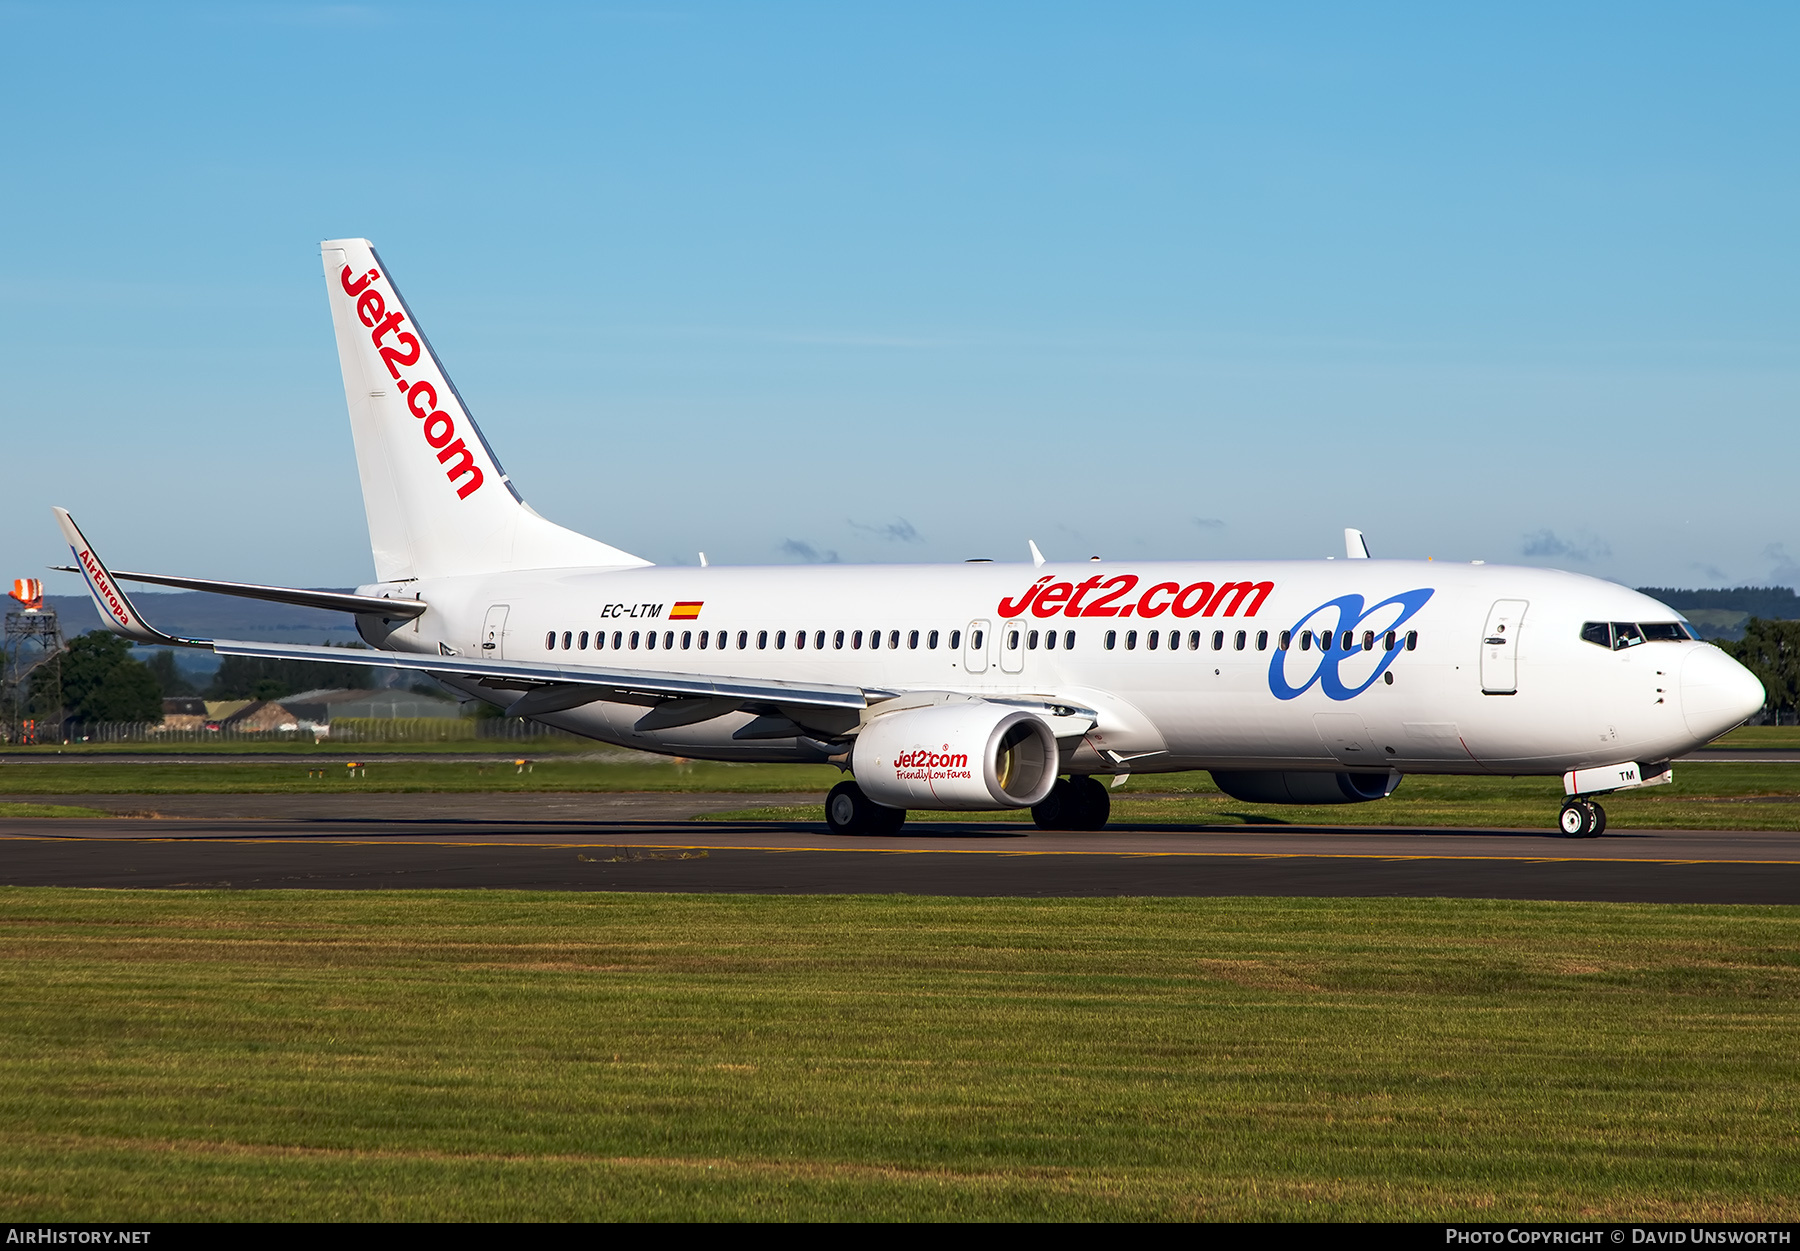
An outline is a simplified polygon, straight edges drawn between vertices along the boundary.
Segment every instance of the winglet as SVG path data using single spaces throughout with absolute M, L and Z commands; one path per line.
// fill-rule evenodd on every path
M 210 646 L 210 641 L 179 638 L 165 634 L 147 623 L 92 548 L 68 511 L 59 507 L 53 507 L 58 524 L 73 553 L 78 572 L 83 576 L 102 619 L 113 632 L 140 642 L 187 646 Z
M 1034 541 L 1028 539 L 1028 545 L 1031 555 L 1033 561 L 1034 567 L 1041 567 L 1045 563 L 1045 558 Z
M 1371 555 L 1363 534 L 1359 529 L 1346 528 L 1344 532 L 1347 555 L 1348 559 L 1370 559 Z

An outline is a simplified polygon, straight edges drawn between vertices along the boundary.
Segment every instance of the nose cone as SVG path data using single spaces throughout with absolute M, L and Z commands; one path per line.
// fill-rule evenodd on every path
M 1690 732 L 1700 741 L 1708 741 L 1741 723 L 1763 706 L 1765 695 L 1764 687 L 1751 672 L 1715 647 L 1702 645 L 1690 652 L 1683 664 L 1680 675 L 1681 711 Z

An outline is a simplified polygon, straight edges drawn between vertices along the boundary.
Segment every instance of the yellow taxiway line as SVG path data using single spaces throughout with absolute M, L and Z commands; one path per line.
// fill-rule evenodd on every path
M 722 844 L 668 844 L 637 842 L 508 842 L 465 840 L 426 840 L 402 837 L 382 839 L 163 837 L 90 839 L 78 836 L 0 834 L 0 841 L 36 841 L 118 843 L 199 843 L 229 845 L 294 845 L 347 847 L 370 846 L 401 846 L 562 850 L 740 851 L 780 853 L 809 852 L 852 852 L 899 855 L 984 855 L 1006 857 L 1084 856 L 1129 858 L 1336 859 L 1358 860 L 1553 863 L 1653 864 L 1669 866 L 1708 865 L 1800 865 L 1800 859 L 1714 859 L 1592 856 L 1492 855 L 1172 850 L 1168 851 L 1082 849 L 1020 849 L 933 847 L 770 846 Z

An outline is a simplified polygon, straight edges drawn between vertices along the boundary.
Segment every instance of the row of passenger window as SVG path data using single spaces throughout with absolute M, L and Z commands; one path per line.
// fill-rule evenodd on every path
M 614 630 L 610 636 L 610 650 L 696 649 L 728 650 L 732 641 L 731 631 L 662 631 Z M 901 648 L 936 650 L 941 642 L 938 630 L 879 630 L 829 631 L 829 645 L 835 649 L 882 649 L 897 650 Z M 545 650 L 556 650 L 560 639 L 561 650 L 584 650 L 609 648 L 607 632 L 550 631 L 546 633 Z M 790 631 L 740 630 L 734 635 L 737 650 L 787 649 L 790 644 Z M 810 634 L 810 646 L 820 651 L 828 647 L 828 632 L 820 629 Z M 798 629 L 791 634 L 791 646 L 799 651 L 809 647 L 809 633 Z M 953 651 L 961 646 L 961 630 L 949 631 L 948 646 Z M 974 644 L 980 646 L 979 631 Z
M 832 649 L 882 649 L 898 650 L 939 649 L 939 630 L 813 631 L 809 642 L 814 650 Z M 610 650 L 728 649 L 733 639 L 731 631 L 615 630 L 610 635 Z M 1285 629 L 1278 634 L 1275 645 L 1284 652 L 1297 644 L 1300 650 L 1355 650 L 1358 640 L 1354 631 L 1343 631 L 1339 640 L 1332 631 L 1300 631 L 1297 637 Z M 1073 650 L 1077 632 L 1008 629 L 1005 639 L 1007 650 L 1018 650 L 1022 641 L 1026 650 Z M 574 650 L 608 650 L 608 632 L 566 631 L 546 633 L 545 650 Z M 1182 630 L 1123 631 L 1124 650 L 1137 650 L 1141 642 L 1145 650 L 1182 650 L 1184 639 Z M 738 630 L 735 636 L 737 650 L 785 650 L 791 642 L 788 630 Z M 1383 651 L 1416 650 L 1418 633 L 1389 631 L 1378 639 Z M 1189 630 L 1184 643 L 1189 651 L 1203 651 L 1208 641 L 1205 631 Z M 1229 636 L 1231 650 L 1244 651 L 1250 646 L 1250 632 L 1240 629 Z M 1211 651 L 1227 650 L 1227 631 L 1211 631 Z M 795 651 L 809 647 L 808 631 L 796 629 L 790 637 Z M 1103 638 L 1105 650 L 1118 650 L 1121 632 L 1108 629 Z M 1361 650 L 1376 651 L 1378 638 L 1375 631 L 1362 632 Z M 1255 632 L 1255 651 L 1266 651 L 1271 643 L 1269 630 Z M 961 647 L 961 630 L 948 631 L 947 647 L 953 651 Z M 972 632 L 971 647 L 983 647 L 983 631 Z M 1606 645 L 1609 640 L 1591 637 L 1592 624 L 1584 629 L 1583 638 Z M 1634 642 L 1646 641 L 1640 633 Z
M 1590 622 L 1583 625 L 1581 632 L 1583 640 L 1611 650 L 1624 650 L 1647 642 L 1697 640 L 1697 636 L 1685 624 L 1678 622 L 1646 623 L 1616 622 Z
M 1335 639 L 1333 631 L 1301 631 L 1296 638 L 1292 631 L 1280 631 L 1275 645 L 1285 652 L 1297 643 L 1301 651 L 1310 650 L 1316 645 L 1320 651 L 1355 650 L 1358 639 L 1354 631 L 1343 631 L 1340 639 Z M 1151 630 L 1143 634 L 1142 641 L 1146 650 L 1155 650 L 1162 646 L 1170 650 L 1180 650 L 1183 644 L 1183 633 L 1179 630 L 1160 631 Z M 1402 647 L 1406 650 L 1416 650 L 1418 638 L 1417 631 L 1410 631 L 1402 637 L 1396 631 L 1389 631 L 1379 639 L 1381 649 L 1390 652 Z M 1242 651 L 1249 647 L 1250 632 L 1239 630 L 1230 636 L 1231 650 Z M 1187 650 L 1202 650 L 1206 632 L 1193 630 L 1185 633 Z M 1226 651 L 1227 631 L 1216 630 L 1211 633 L 1210 651 Z M 1375 651 L 1379 640 L 1376 631 L 1362 632 L 1361 647 L 1363 651 Z M 1124 632 L 1124 650 L 1135 650 L 1139 646 L 1140 632 L 1131 630 Z M 1255 633 L 1255 651 L 1267 651 L 1270 641 L 1270 632 L 1265 630 Z M 1110 630 L 1104 634 L 1104 647 L 1108 650 L 1117 649 L 1120 631 Z

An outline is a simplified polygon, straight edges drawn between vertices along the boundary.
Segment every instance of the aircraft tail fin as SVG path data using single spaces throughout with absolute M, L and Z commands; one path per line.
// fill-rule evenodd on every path
M 367 239 L 338 239 L 320 245 L 377 575 L 384 582 L 457 574 L 560 567 L 640 567 L 650 562 L 552 523 L 526 505 L 491 451 L 386 268 Z

